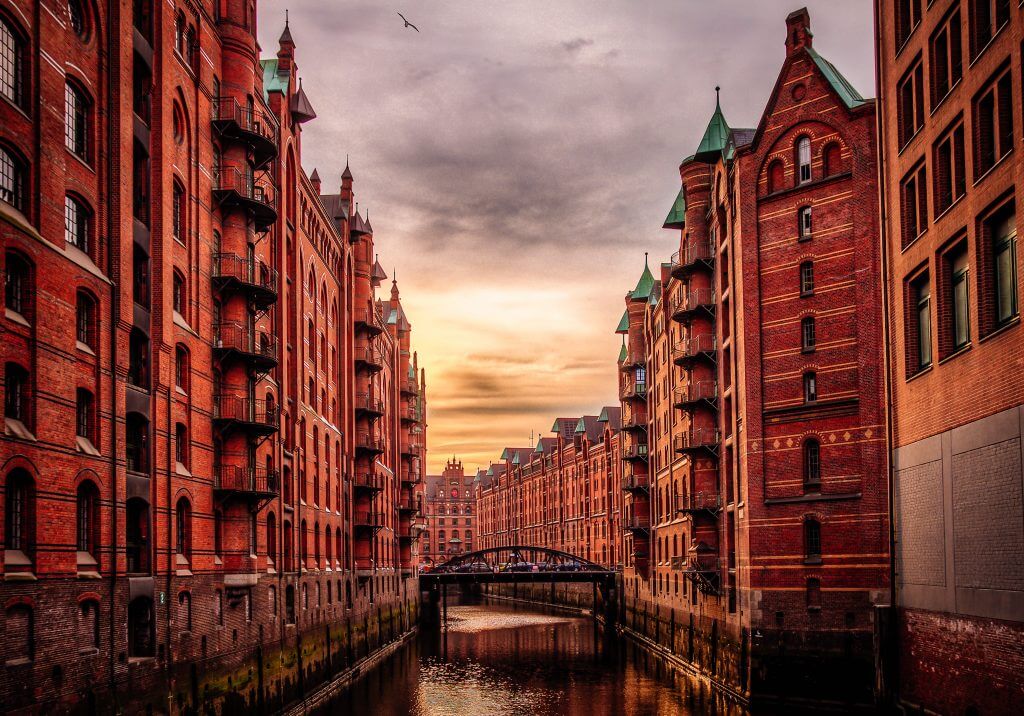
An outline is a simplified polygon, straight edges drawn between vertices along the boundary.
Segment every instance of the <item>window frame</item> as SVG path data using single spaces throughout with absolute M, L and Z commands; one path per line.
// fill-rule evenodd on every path
M 816 320 L 815 316 L 806 316 L 801 319 L 800 325 L 801 333 L 801 353 L 812 353 L 816 351 Z
M 811 138 L 807 135 L 802 135 L 797 138 L 795 145 L 796 161 L 796 172 L 795 174 L 797 187 L 806 184 L 813 180 L 812 162 L 813 160 Z
M 797 215 L 798 221 L 798 241 L 802 242 L 811 240 L 813 237 L 813 208 L 810 204 L 799 207 Z
M 65 133 L 65 148 L 88 165 L 91 159 L 91 100 L 89 96 L 77 81 L 69 77 L 65 80 L 65 106 L 64 111 Z
M 934 217 L 940 216 L 965 196 L 967 187 L 966 162 L 966 137 L 963 116 L 959 115 L 933 144 L 932 151 L 932 194 Z
M 800 263 L 799 268 L 799 279 L 800 297 L 806 297 L 813 295 L 815 287 L 814 272 L 814 265 L 812 260 L 808 260 Z
M 973 128 L 972 137 L 973 159 L 973 180 L 976 185 L 995 167 L 1015 149 L 1016 134 L 1013 128 L 1014 116 L 1013 76 L 1010 63 L 1006 62 L 994 72 L 972 99 L 971 105 Z M 985 142 L 987 138 L 991 143 L 991 158 Z M 991 117 L 986 118 L 981 115 L 991 110 Z M 985 108 L 991 96 L 991 109 Z
M 807 371 L 803 373 L 803 396 L 805 404 L 810 405 L 817 403 L 819 399 L 819 395 L 817 383 L 816 371 Z
M 95 247 L 92 239 L 91 210 L 83 200 L 76 195 L 68 193 L 65 197 L 65 243 L 74 247 L 91 258 Z

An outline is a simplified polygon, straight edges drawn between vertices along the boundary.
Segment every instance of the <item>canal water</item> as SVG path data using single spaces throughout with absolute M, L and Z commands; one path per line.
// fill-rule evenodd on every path
M 366 673 L 316 713 L 385 716 L 661 716 L 745 713 L 700 683 L 685 676 L 668 674 L 651 656 L 627 640 L 596 630 L 594 620 L 563 611 L 490 600 L 448 608 L 448 631 L 426 628 L 382 663 Z

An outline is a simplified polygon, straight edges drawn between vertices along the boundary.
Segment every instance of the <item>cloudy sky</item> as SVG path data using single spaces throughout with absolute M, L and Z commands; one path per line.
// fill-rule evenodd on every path
M 714 107 L 714 86 L 722 85 L 722 107 L 732 127 L 756 126 L 784 57 L 785 16 L 800 5 L 776 0 L 395 0 L 265 0 L 260 3 L 260 39 L 265 55 L 273 55 L 288 7 L 301 77 L 319 117 L 304 128 L 303 166 L 309 174 L 317 167 L 327 190 L 337 182 L 349 154 L 360 207 L 368 207 L 383 265 L 397 276 L 421 362 L 428 372 L 430 470 L 439 470 L 447 456 L 458 455 L 470 470 L 497 458 L 503 446 L 528 444 L 531 431 L 547 435 L 554 417 L 597 413 L 603 405 L 616 404 L 616 360 L 621 338 L 612 333 L 624 307 L 623 298 L 639 277 L 647 250 L 654 266 L 677 249 L 678 235 L 659 228 L 679 188 L 678 163 L 695 149 Z M 808 0 L 816 49 L 837 65 L 864 95 L 873 95 L 871 2 L 867 0 Z M 420 28 L 405 29 L 396 9 Z

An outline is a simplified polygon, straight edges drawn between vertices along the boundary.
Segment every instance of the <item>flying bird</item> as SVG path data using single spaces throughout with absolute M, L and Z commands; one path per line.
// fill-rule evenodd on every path
M 402 13 L 398 12 L 397 13 L 405 23 L 403 26 L 408 28 L 410 27 L 418 32 L 420 32 L 418 28 L 413 24 L 408 21 Z

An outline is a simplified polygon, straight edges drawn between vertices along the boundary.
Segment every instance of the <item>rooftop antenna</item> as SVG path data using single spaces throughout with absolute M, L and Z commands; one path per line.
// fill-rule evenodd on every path
M 715 89 L 716 93 L 716 106 L 720 106 L 720 86 L 716 85 Z

